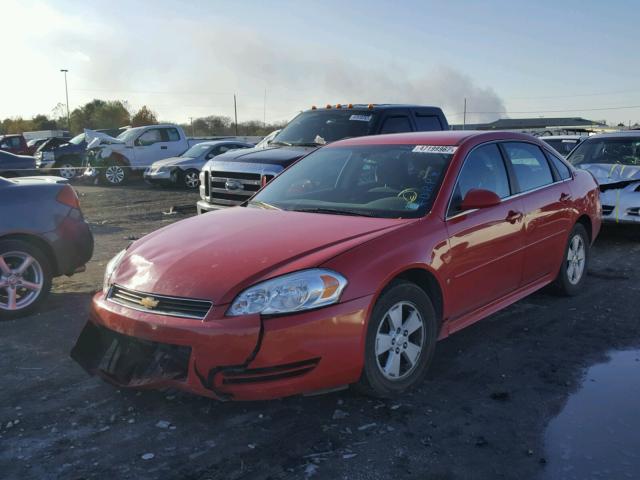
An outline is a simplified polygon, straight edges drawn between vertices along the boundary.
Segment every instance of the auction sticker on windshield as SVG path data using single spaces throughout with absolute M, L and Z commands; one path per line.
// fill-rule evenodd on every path
M 361 121 L 368 122 L 371 120 L 372 116 L 373 115 L 354 115 L 356 114 L 349 116 L 349 120 L 354 121 Z
M 449 154 L 453 154 L 457 150 L 457 146 L 444 146 L 422 145 L 417 145 L 411 150 L 415 153 L 428 153 Z

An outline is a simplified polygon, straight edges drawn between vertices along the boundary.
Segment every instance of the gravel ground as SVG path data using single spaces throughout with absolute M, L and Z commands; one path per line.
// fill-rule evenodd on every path
M 138 184 L 116 189 L 91 186 L 78 186 L 84 212 L 92 226 L 96 242 L 95 254 L 85 273 L 56 280 L 52 295 L 40 313 L 24 319 L 0 323 L 0 371 L 3 389 L 0 393 L 0 470 L 3 478 L 124 478 L 247 479 L 320 478 L 378 479 L 391 478 L 440 479 L 535 478 L 544 472 L 546 462 L 543 442 L 545 426 L 579 386 L 586 367 L 605 358 L 609 350 L 640 346 L 637 300 L 640 294 L 640 228 L 607 228 L 596 243 L 586 289 L 578 298 L 559 298 L 542 291 L 439 343 L 434 363 L 421 387 L 397 401 L 377 401 L 347 391 L 315 397 L 294 397 L 276 401 L 248 403 L 222 403 L 173 391 L 121 391 L 87 374 L 69 358 L 69 352 L 85 321 L 91 293 L 101 287 L 103 269 L 108 259 L 130 241 L 167 224 L 194 214 L 193 210 L 166 216 L 171 206 L 195 205 L 196 193 L 154 189 Z

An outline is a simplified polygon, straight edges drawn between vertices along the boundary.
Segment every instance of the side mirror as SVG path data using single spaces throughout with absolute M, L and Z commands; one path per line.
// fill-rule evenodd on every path
M 482 189 L 471 189 L 466 194 L 461 204 L 461 211 L 485 208 L 497 205 L 501 202 L 500 197 L 494 192 Z

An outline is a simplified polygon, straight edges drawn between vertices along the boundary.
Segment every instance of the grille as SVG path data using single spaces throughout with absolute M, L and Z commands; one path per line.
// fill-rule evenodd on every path
M 640 207 L 634 207 L 636 208 L 631 208 L 627 210 L 627 214 L 631 216 L 640 216 Z
M 604 216 L 610 215 L 613 211 L 614 210 L 614 206 L 612 205 L 602 205 L 602 211 Z
M 205 188 L 205 194 L 210 197 L 211 203 L 220 204 L 227 206 L 238 205 L 245 201 L 261 188 L 261 174 L 257 173 L 226 172 L 220 171 L 211 171 L 209 174 L 208 188 Z M 228 182 L 232 182 L 238 184 L 238 189 L 228 188 Z
M 109 300 L 124 306 L 149 313 L 203 320 L 212 306 L 211 301 L 160 295 L 139 292 L 114 285 L 110 290 L 108 296 Z M 144 299 L 149 299 L 148 307 L 144 305 Z M 156 306 L 151 305 L 153 302 L 157 302 Z

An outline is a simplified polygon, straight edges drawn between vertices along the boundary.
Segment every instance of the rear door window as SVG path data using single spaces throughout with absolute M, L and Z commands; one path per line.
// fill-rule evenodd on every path
M 136 143 L 141 146 L 148 146 L 163 141 L 162 136 L 160 129 L 155 128 L 146 131 L 139 137 Z
M 393 116 L 385 119 L 380 133 L 383 134 L 410 132 L 413 130 L 409 119 L 407 116 Z
M 172 142 L 179 141 L 180 137 L 179 133 L 176 128 L 165 128 L 164 131 L 167 137 L 165 141 Z
M 549 165 L 541 149 L 536 145 L 520 142 L 508 142 L 503 144 L 509 160 L 513 168 L 521 192 L 525 192 L 553 183 L 553 176 Z
M 416 114 L 415 119 L 418 132 L 419 131 L 438 131 L 442 130 L 442 126 L 438 117 L 429 115 L 430 116 Z

